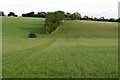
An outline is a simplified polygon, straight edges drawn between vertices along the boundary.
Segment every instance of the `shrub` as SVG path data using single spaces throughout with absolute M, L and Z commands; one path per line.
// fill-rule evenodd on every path
M 30 33 L 28 37 L 29 38 L 36 38 L 37 36 L 36 37 L 35 33 Z

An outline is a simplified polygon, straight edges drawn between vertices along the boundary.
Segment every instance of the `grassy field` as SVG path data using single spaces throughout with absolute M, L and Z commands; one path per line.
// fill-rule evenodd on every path
M 20 18 L 7 17 L 3 17 L 3 41 L 2 45 L 3 49 L 3 58 L 2 56 L 3 62 L 3 78 L 115 78 L 119 76 L 117 74 L 118 70 L 118 28 L 117 23 L 90 21 L 64 21 L 64 23 L 60 26 L 58 28 L 54 33 L 50 34 L 45 34 L 44 29 L 44 19 L 40 18 L 26 18 L 18 17 Z M 38 38 L 33 39 L 29 38 L 27 38 L 30 32 L 33 32 L 37 34 Z

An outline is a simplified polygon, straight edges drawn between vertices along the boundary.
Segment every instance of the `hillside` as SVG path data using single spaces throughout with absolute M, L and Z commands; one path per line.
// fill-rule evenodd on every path
M 118 30 L 117 32 L 118 25 L 117 23 L 109 22 L 92 21 L 88 21 L 80 20 L 82 21 L 78 20 L 73 20 L 75 21 L 65 21 L 62 26 L 59 27 L 57 34 L 55 33 L 54 35 L 56 34 L 58 38 L 59 37 L 64 37 L 69 38 L 67 37 L 72 38 L 105 38 L 103 39 L 108 38 L 117 38 L 118 36 Z
M 117 60 L 118 54 L 118 38 L 117 40 L 118 34 L 118 28 L 117 23 L 104 22 L 82 21 L 64 21 L 63 25 L 59 26 L 57 30 L 54 33 L 50 34 L 45 34 L 44 29 L 44 19 L 42 18 L 26 18 L 18 17 L 20 18 L 7 17 L 3 17 L 3 41 L 2 45 L 3 51 L 3 78 L 35 78 L 33 77 L 40 78 L 58 78 L 62 77 L 67 78 L 67 77 L 74 78 L 96 78 L 100 77 L 103 78 L 108 78 L 112 77 L 115 78 L 119 75 L 117 75 L 118 70 L 118 58 Z M 30 32 L 33 32 L 37 34 L 38 38 L 33 39 L 31 38 L 27 38 Z
M 40 18 L 21 18 L 23 17 L 17 18 L 8 17 L 10 18 L 7 17 L 6 19 L 4 16 L 3 21 L 3 26 L 6 26 L 4 27 L 3 28 L 3 37 L 7 36 L 14 37 L 23 37 L 23 38 L 27 37 L 27 35 L 31 32 L 37 33 L 39 37 L 48 37 L 67 38 L 71 37 L 72 39 L 72 37 L 79 38 L 116 38 L 118 37 L 118 33 L 117 28 L 118 28 L 118 24 L 113 22 L 102 22 L 98 21 L 100 22 L 94 21 L 81 21 L 77 20 L 71 21 L 64 21 L 63 25 L 61 26 L 59 26 L 59 28 L 55 33 L 50 35 L 46 35 L 44 29 L 44 19 Z M 15 33 L 18 32 L 17 34 Z

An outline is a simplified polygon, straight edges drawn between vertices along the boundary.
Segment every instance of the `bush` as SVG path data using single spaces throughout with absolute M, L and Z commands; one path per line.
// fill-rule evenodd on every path
M 36 37 L 35 33 L 30 33 L 28 37 L 29 38 L 36 38 L 37 36 Z

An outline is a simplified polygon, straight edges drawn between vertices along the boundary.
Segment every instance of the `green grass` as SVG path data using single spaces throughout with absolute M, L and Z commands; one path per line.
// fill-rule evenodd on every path
M 116 38 L 118 37 L 117 32 L 118 34 L 117 29 L 118 24 L 116 23 L 104 22 L 90 21 L 82 21 L 77 20 L 73 21 L 65 21 L 63 25 L 59 27 L 61 28 L 57 30 L 59 30 L 57 35 L 55 32 L 56 35 L 63 38 L 63 37 L 70 38 L 68 37 L 73 38 L 71 37 L 76 38 L 105 38 L 103 39 L 110 38 Z
M 118 39 L 118 34 L 117 27 L 118 29 L 117 23 L 90 21 L 64 21 L 63 25 L 59 26 L 57 30 L 54 33 L 50 34 L 45 34 L 44 29 L 44 19 L 40 18 L 26 18 L 18 17 L 20 18 L 7 17 L 3 17 L 3 41 L 2 45 L 3 49 L 3 78 L 115 78 L 119 76 L 117 74 L 118 70 Z M 30 32 L 34 32 L 37 34 L 38 38 L 32 39 L 31 38 L 27 38 Z

